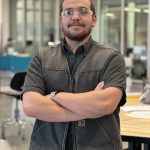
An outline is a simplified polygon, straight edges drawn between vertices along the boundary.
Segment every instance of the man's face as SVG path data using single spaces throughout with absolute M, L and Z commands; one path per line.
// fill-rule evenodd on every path
M 85 38 L 91 33 L 92 27 L 94 27 L 96 23 L 96 17 L 90 9 L 90 1 L 88 0 L 65 0 L 63 3 L 63 12 L 61 16 L 61 26 L 65 36 L 71 40 L 76 41 L 81 41 Z

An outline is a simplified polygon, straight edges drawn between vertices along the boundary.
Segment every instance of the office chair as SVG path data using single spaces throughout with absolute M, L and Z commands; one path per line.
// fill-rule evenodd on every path
M 17 133 L 21 134 L 22 132 L 22 137 L 23 141 L 25 138 L 24 134 L 24 130 L 25 126 L 27 123 L 26 121 L 20 118 L 20 112 L 18 104 L 19 104 L 20 96 L 22 89 L 23 83 L 24 85 L 24 81 L 26 74 L 26 72 L 19 72 L 15 73 L 10 82 L 10 90 L 0 91 L 0 94 L 4 94 L 3 95 L 11 97 L 15 99 L 15 103 L 14 118 L 12 119 L 8 119 L 2 122 L 2 131 L 1 135 L 3 139 L 7 138 L 5 136 L 5 128 L 7 125 L 11 125 L 13 124 L 18 125 L 19 129 L 19 132 Z

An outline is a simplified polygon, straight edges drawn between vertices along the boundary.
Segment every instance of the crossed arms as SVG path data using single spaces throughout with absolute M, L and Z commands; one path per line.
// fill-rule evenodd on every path
M 50 99 L 50 95 L 44 96 L 36 92 L 27 92 L 23 94 L 23 108 L 26 115 L 32 117 L 45 121 L 52 122 L 60 122 L 75 121 L 84 119 L 89 118 L 95 118 L 100 117 L 113 113 L 121 99 L 123 93 L 121 89 L 113 87 L 105 88 L 107 89 L 102 89 L 103 85 L 103 82 L 101 82 L 96 86 L 95 90 L 83 93 L 75 93 L 59 92 L 56 96 L 56 102 L 54 102 Z

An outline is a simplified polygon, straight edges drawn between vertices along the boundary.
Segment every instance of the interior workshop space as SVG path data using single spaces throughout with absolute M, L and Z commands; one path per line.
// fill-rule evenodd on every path
M 35 120 L 34 118 L 26 117 L 23 111 L 22 102 L 20 99 L 21 88 L 23 84 L 25 75 L 32 58 L 38 49 L 45 46 L 52 46 L 62 40 L 64 36 L 61 30 L 59 11 L 60 0 L 0 0 L 0 150 L 28 150 L 29 148 L 30 139 Z M 119 49 L 124 57 L 126 65 L 126 76 L 127 86 L 126 90 L 127 96 L 127 102 L 120 110 L 120 127 L 124 150 L 150 150 L 150 95 L 148 99 L 144 94 L 145 90 L 150 93 L 150 0 L 92 0 L 96 6 L 97 24 L 95 28 L 93 28 L 91 35 L 96 41 L 100 43 L 116 49 Z M 142 94 L 146 97 L 141 98 Z

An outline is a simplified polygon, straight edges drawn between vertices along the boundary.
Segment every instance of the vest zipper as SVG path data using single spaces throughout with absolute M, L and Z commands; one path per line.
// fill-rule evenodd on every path
M 73 92 L 74 90 L 73 91 L 74 87 L 73 89 L 74 85 L 74 82 L 70 71 L 68 63 L 67 63 L 66 64 L 68 68 L 67 72 L 68 72 L 69 79 L 68 83 L 69 81 L 69 92 Z M 65 150 L 66 144 L 67 133 L 68 131 L 69 126 L 69 122 L 67 122 L 64 135 L 63 140 L 62 146 L 62 150 Z M 66 61 L 67 62 L 67 59 Z M 73 142 L 73 144 L 74 144 L 74 143 Z
M 65 145 L 66 147 L 65 143 L 67 135 L 69 123 L 67 123 L 66 126 L 64 134 L 62 146 L 62 150 L 65 150 Z

